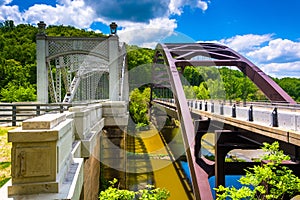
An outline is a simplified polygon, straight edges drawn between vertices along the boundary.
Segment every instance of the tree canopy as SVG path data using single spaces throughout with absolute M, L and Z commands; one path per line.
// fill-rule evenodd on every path
M 23 24 L 15 25 L 13 21 L 8 20 L 0 23 L 0 101 L 32 101 L 36 99 L 36 35 L 38 32 L 38 28 L 28 24 Z M 184 87 L 188 97 L 202 99 L 214 98 L 240 100 L 265 100 L 266 98 L 263 94 L 249 79 L 245 78 L 242 72 L 224 67 L 223 68 L 209 67 L 186 67 L 183 74 L 188 83 Z M 151 63 L 153 62 L 154 50 L 140 47 L 127 45 L 127 61 L 129 71 L 133 71 L 133 77 L 129 77 L 133 85 L 136 84 L 140 87 L 139 82 L 151 82 L 144 77 L 151 78 Z M 103 34 L 76 28 L 71 26 L 62 26 L 64 25 L 54 26 L 51 25 L 46 28 L 46 34 L 49 36 L 82 37 L 100 37 L 104 36 Z M 300 103 L 300 78 L 273 78 L 291 97 Z M 25 93 L 28 95 L 17 95 L 17 93 L 21 94 Z M 136 76 L 136 74 L 141 74 L 144 76 Z M 148 86 L 146 84 L 142 89 Z

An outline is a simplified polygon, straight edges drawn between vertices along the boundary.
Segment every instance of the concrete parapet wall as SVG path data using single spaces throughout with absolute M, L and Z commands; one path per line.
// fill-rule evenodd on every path
M 72 194 L 68 191 L 73 187 L 78 188 L 82 187 L 82 182 L 80 185 L 80 178 L 83 177 L 83 169 L 82 171 L 83 159 L 78 158 L 76 159 L 71 155 L 72 149 L 73 119 L 66 119 L 66 114 L 49 114 L 27 120 L 23 123 L 25 128 L 21 127 L 11 131 L 9 130 L 8 139 L 12 144 L 12 185 L 8 187 L 8 195 L 13 198 L 17 196 L 24 195 L 23 199 L 31 199 L 38 194 L 56 193 L 56 196 L 66 198 L 70 195 L 74 200 L 73 196 L 80 196 L 80 192 L 76 191 Z M 50 199 L 53 194 L 48 194 Z
M 288 112 L 281 108 L 277 108 L 278 127 L 284 129 L 294 131 L 300 131 L 300 113 L 295 111 L 293 113 L 292 111 Z M 267 126 L 273 126 L 273 118 L 272 113 L 274 108 L 255 107 L 253 104 L 253 123 L 255 123 Z M 246 107 L 241 105 L 236 105 L 236 118 L 241 120 L 248 121 L 249 119 L 249 106 Z M 205 107 L 205 101 L 189 100 L 189 104 L 193 109 L 200 110 L 200 104 L 202 104 L 202 111 Z M 228 117 L 232 117 L 232 110 L 233 104 L 231 105 L 223 105 L 223 112 L 224 110 L 223 116 Z M 220 108 L 222 103 L 215 101 L 214 104 L 214 113 L 220 115 L 221 115 Z M 211 108 L 212 103 L 211 101 L 207 101 L 207 112 L 212 112 Z
M 127 126 L 128 122 L 128 116 L 127 105 L 125 101 L 107 101 L 109 102 L 105 102 L 102 104 L 103 112 L 103 116 L 105 119 L 105 126 L 108 127 L 108 126 L 112 127 L 116 126 L 118 127 Z
M 9 132 L 8 137 L 10 142 L 12 142 L 12 180 L 8 186 L 8 196 L 12 199 L 82 199 L 96 199 L 98 195 L 100 171 L 100 155 L 101 137 L 105 126 L 106 132 L 103 142 L 113 141 L 119 147 L 124 148 L 124 133 L 123 129 L 127 124 L 128 117 L 127 106 L 125 102 L 105 102 L 100 104 L 94 104 L 87 106 L 72 107 L 68 111 L 61 114 L 48 114 L 27 120 L 23 122 L 23 126 Z M 120 166 L 124 172 L 124 154 L 110 154 L 115 162 L 119 159 L 118 163 L 122 163 Z

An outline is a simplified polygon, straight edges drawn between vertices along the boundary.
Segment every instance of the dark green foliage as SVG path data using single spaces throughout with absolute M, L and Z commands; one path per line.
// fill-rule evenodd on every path
M 300 102 L 300 79 L 298 78 L 290 78 L 286 77 L 288 78 L 276 79 L 278 78 L 274 79 L 291 97 L 298 102 Z
M 137 88 L 130 93 L 129 112 L 132 119 L 137 125 L 137 128 L 145 126 L 149 124 L 148 107 L 149 107 L 150 97 L 150 88 L 147 88 L 142 91 L 141 91 Z
M 262 92 L 253 82 L 240 71 L 234 69 L 230 69 L 226 67 L 219 68 L 213 67 L 186 67 L 183 73 L 185 79 L 189 82 L 189 86 L 185 84 L 184 88 L 187 98 L 208 99 L 223 99 L 240 101 L 244 100 L 249 101 L 263 101 L 267 100 L 266 96 Z M 294 78 L 285 78 L 281 79 L 275 79 L 276 82 L 292 97 L 297 101 L 300 101 L 300 79 Z
M 128 70 L 130 70 L 136 67 L 146 64 L 153 63 L 154 54 L 154 50 L 145 48 L 140 48 L 136 46 L 129 46 L 128 44 L 127 49 Z M 151 69 L 152 68 L 148 69 L 151 70 Z
M 87 31 L 83 29 L 78 29 L 74 27 L 70 26 L 64 26 L 62 25 L 56 26 L 51 25 L 47 27 L 46 32 L 47 36 L 54 36 L 71 37 L 108 37 L 101 33 L 96 33 L 93 31 Z
M 13 21 L 8 20 L 0 23 L 0 92 L 0 96 L 1 102 L 8 98 L 11 101 L 16 98 L 4 97 L 3 94 L 8 95 L 13 94 L 13 90 L 8 88 L 12 85 L 16 88 L 22 85 L 21 91 L 29 89 L 30 93 L 36 88 L 36 35 L 38 31 L 37 27 L 27 24 L 23 24 L 15 25 Z M 203 99 L 214 98 L 223 98 L 235 100 L 266 100 L 266 98 L 262 93 L 248 78 L 244 78 L 243 73 L 237 70 L 231 70 L 225 67 L 218 69 L 214 67 L 187 67 L 183 73 L 190 86 L 185 86 L 185 91 L 195 98 Z M 129 72 L 129 78 L 131 87 L 141 87 L 140 83 L 145 83 L 142 89 L 148 87 L 151 80 L 148 80 L 149 76 L 151 79 L 151 66 L 155 50 L 127 45 L 127 53 L 128 67 L 129 71 L 136 69 L 133 73 L 133 78 Z M 49 25 L 46 30 L 47 36 L 84 37 L 108 37 L 100 33 L 96 33 L 92 31 L 87 31 L 70 26 L 62 26 L 64 25 L 54 26 Z M 274 79 L 285 91 L 297 101 L 300 102 L 300 79 L 295 78 Z M 29 94 L 28 101 L 36 96 Z M 17 98 L 19 100 L 27 97 Z M 8 93 L 9 89 L 12 93 Z
M 190 85 L 195 86 L 199 86 L 201 82 L 203 82 L 204 81 L 202 76 L 203 74 L 201 75 L 199 70 L 193 67 L 188 67 L 190 66 L 186 67 L 183 74 L 186 79 L 190 84 Z
M 246 176 L 241 177 L 239 181 L 244 186 L 238 190 L 234 187 L 228 187 L 220 186 L 215 190 L 218 192 L 217 197 L 218 200 L 229 199 L 239 200 L 246 199 L 260 200 L 277 199 L 290 199 L 296 195 L 300 194 L 300 179 L 296 176 L 293 173 L 288 167 L 280 165 L 283 161 L 290 160 L 290 157 L 284 154 L 282 150 L 279 150 L 279 142 L 275 142 L 272 144 L 264 143 L 264 147 L 262 149 L 267 153 L 261 158 L 262 164 L 253 167 L 246 170 Z
M 117 179 L 112 180 L 114 181 L 109 181 L 110 183 L 110 187 L 108 187 L 105 191 L 101 191 L 99 198 L 101 200 L 132 200 L 136 199 L 143 200 L 167 200 L 170 196 L 170 192 L 163 188 L 164 189 L 159 188 L 155 188 L 151 185 L 147 185 L 145 189 L 140 190 L 136 192 L 127 190 L 122 190 L 115 187 L 113 186 L 117 183 Z

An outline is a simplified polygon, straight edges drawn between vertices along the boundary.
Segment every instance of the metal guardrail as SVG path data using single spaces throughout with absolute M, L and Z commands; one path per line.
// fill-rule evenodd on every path
M 267 126 L 275 127 L 279 127 L 287 130 L 296 131 L 300 131 L 300 105 L 298 104 L 290 105 L 292 104 L 274 103 L 269 103 L 261 104 L 258 102 L 247 102 L 244 104 L 241 102 L 232 102 L 213 100 L 191 100 L 187 100 L 187 102 L 189 109 L 201 110 L 216 114 L 223 116 L 228 116 L 242 120 L 248 121 L 256 123 Z M 174 99 L 157 99 L 157 100 L 169 103 L 168 108 L 174 104 Z
M 247 102 L 242 101 L 218 100 L 213 100 L 209 99 L 205 100 L 195 99 L 187 99 L 187 101 L 192 102 L 208 102 L 212 103 L 212 102 L 225 105 L 229 105 L 231 106 L 235 104 L 238 107 L 244 107 L 251 106 L 267 108 L 273 109 L 275 107 L 278 109 L 284 109 L 294 111 L 300 111 L 300 105 L 299 103 L 295 104 L 291 104 L 284 102 L 279 102 L 261 101 L 245 101 Z M 174 103 L 174 99 L 161 98 L 157 98 L 157 100 L 160 100 Z
M 39 103 L 26 102 L 22 103 L 0 103 L 0 124 L 3 123 L 7 123 L 13 125 L 11 126 L 16 126 L 17 122 L 21 122 L 27 119 L 42 115 L 46 113 L 61 113 L 68 110 L 69 107 L 76 106 L 88 105 L 88 103 L 63 103 L 47 104 Z

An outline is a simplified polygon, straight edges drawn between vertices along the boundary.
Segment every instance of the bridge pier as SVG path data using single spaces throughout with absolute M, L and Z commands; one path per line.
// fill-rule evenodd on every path
M 103 108 L 103 115 L 105 118 L 105 124 L 104 131 L 101 137 L 101 160 L 102 166 L 101 173 L 102 171 L 101 177 L 107 180 L 112 180 L 113 178 L 117 178 L 120 184 L 120 188 L 126 188 L 126 150 L 125 152 L 126 144 L 126 140 L 125 136 L 126 136 L 128 120 L 127 105 L 125 102 L 107 102 L 102 104 Z
M 229 151 L 233 150 L 234 149 L 256 149 L 260 148 L 261 144 L 253 142 L 253 141 L 245 137 L 241 136 L 239 132 L 228 130 L 216 130 L 215 133 L 215 187 L 217 187 L 221 185 L 225 186 L 225 175 L 228 174 L 233 174 L 237 175 L 241 174 L 245 174 L 245 173 L 244 169 L 248 167 L 253 166 L 253 163 L 243 163 L 243 164 L 236 162 L 231 163 L 225 162 L 225 158 Z M 240 166 L 243 165 L 243 167 Z

